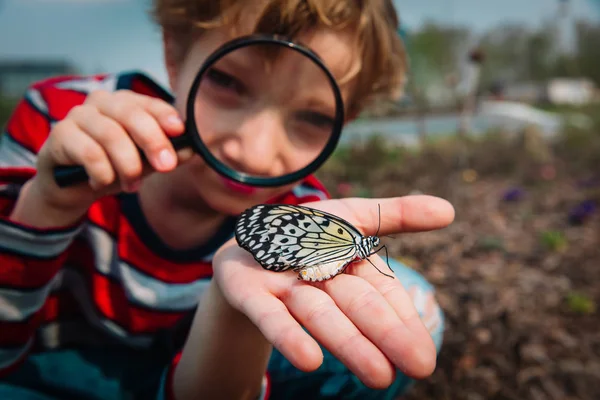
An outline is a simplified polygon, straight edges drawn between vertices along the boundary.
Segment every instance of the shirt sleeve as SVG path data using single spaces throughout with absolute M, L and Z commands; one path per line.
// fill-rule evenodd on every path
M 32 88 L 18 104 L 7 124 L 4 132 L 0 137 L 0 375 L 4 375 L 19 365 L 20 360 L 25 359 L 33 343 L 34 333 L 40 324 L 48 297 L 56 281 L 60 278 L 59 272 L 66 258 L 69 246 L 80 229 L 79 225 L 46 229 L 40 229 L 12 221 L 10 217 L 22 187 L 35 173 L 36 156 L 39 149 L 48 136 L 52 122 L 47 113 L 47 105 L 39 90 Z
M 271 200 L 270 203 L 278 203 L 298 205 L 305 203 L 331 199 L 331 196 L 322 183 L 314 176 L 310 175 L 301 182 L 290 191 L 279 197 Z

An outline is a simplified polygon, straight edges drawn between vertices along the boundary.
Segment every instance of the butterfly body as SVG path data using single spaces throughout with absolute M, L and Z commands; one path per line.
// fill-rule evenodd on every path
M 288 205 L 270 205 L 262 204 L 248 209 L 241 214 L 236 225 L 235 234 L 238 245 L 251 253 L 257 262 L 265 269 L 278 272 L 290 270 L 298 272 L 299 279 L 316 282 L 330 279 L 343 272 L 350 263 L 368 258 L 381 241 L 375 236 L 364 236 L 354 227 L 346 221 L 334 215 L 302 206 Z

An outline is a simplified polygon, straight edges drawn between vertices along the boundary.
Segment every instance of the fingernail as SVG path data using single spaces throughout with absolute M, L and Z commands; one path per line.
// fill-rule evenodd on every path
M 158 163 L 161 168 L 169 169 L 175 166 L 177 160 L 176 158 L 170 150 L 164 149 L 159 153 L 158 158 Z
M 184 123 L 178 115 L 169 115 L 166 120 L 168 124 L 175 126 L 176 125 L 178 126 Z

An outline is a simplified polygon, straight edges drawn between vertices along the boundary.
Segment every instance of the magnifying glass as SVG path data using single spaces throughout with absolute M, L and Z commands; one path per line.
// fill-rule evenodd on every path
M 201 67 L 192 84 L 187 101 L 187 114 L 185 134 L 170 139 L 175 149 L 191 148 L 204 159 L 206 163 L 223 176 L 235 181 L 253 186 L 266 187 L 283 186 L 300 180 L 313 172 L 326 161 L 337 145 L 343 127 L 344 115 L 343 100 L 335 78 L 317 54 L 305 46 L 282 37 L 267 35 L 250 35 L 227 42 L 210 55 Z M 53 173 L 58 186 L 64 187 L 87 181 L 88 176 L 83 166 L 57 166 Z M 244 141 L 254 141 L 254 146 L 244 147 Z M 256 154 L 241 154 L 250 147 Z

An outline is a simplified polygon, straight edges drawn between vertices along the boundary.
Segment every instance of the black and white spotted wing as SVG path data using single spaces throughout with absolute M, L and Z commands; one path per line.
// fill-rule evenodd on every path
M 360 257 L 360 247 L 364 242 L 364 237 L 356 228 L 339 217 L 317 210 L 301 206 L 291 205 L 267 205 L 263 204 L 251 208 L 242 213 L 237 222 L 235 232 L 236 240 L 240 246 L 250 252 L 259 263 L 266 269 L 274 271 L 299 270 L 303 268 L 336 263 L 341 270 L 349 263 Z

